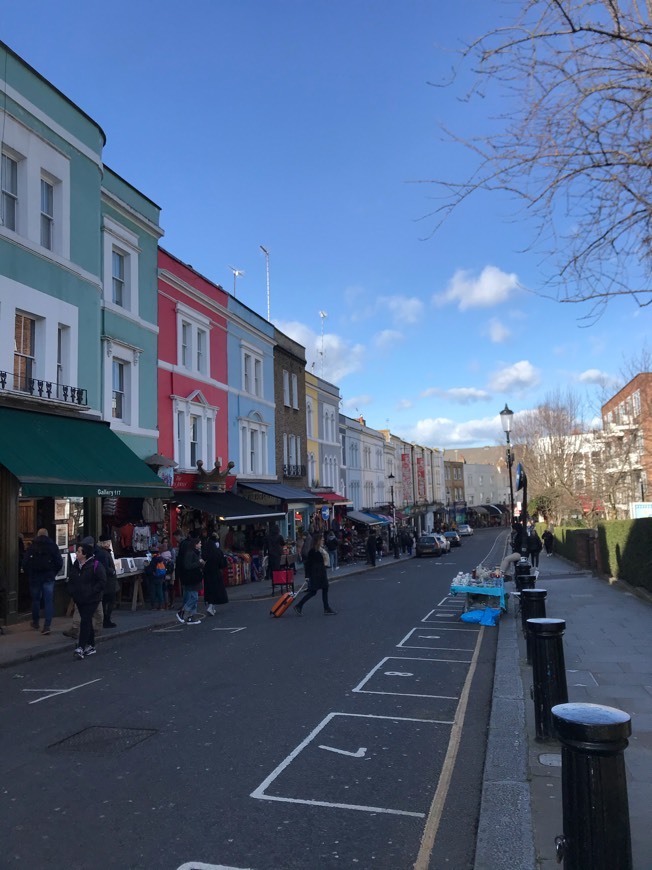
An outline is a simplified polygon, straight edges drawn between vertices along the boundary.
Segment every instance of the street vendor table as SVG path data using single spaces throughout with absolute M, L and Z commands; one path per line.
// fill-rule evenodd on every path
M 453 595 L 462 594 L 466 594 L 466 599 L 465 610 L 469 610 L 472 604 L 470 596 L 487 596 L 498 599 L 497 603 L 504 612 L 506 609 L 506 602 L 504 584 L 504 577 L 494 579 L 495 585 L 466 585 L 464 582 L 460 583 L 452 582 L 450 590 Z

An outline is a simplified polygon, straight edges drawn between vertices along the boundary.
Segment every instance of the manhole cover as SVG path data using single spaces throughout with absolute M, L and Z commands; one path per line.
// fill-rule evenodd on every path
M 97 726 L 91 726 L 49 746 L 48 750 L 55 751 L 88 752 L 93 753 L 119 753 L 131 748 L 155 734 L 157 730 L 151 729 L 140 729 Z

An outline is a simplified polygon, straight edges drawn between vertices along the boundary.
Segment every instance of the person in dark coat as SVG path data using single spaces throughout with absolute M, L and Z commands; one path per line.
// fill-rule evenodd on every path
M 522 549 L 523 531 L 522 524 L 517 521 L 513 521 L 512 526 L 511 544 L 512 552 L 517 553 L 521 553 Z
M 366 543 L 366 547 L 367 559 L 368 563 L 375 567 L 376 561 L 376 536 L 374 532 L 370 528 L 368 535 Z
M 216 612 L 216 606 L 228 604 L 228 594 L 224 584 L 223 571 L 227 566 L 227 560 L 220 546 L 218 533 L 213 533 L 206 541 L 202 550 L 202 556 L 205 563 L 203 568 L 204 584 L 204 597 L 207 615 L 214 616 Z
M 553 552 L 554 540 L 554 536 L 550 529 L 546 529 L 543 533 L 542 538 L 543 545 L 545 548 L 547 556 L 552 556 Z
M 295 613 L 301 617 L 303 607 L 308 600 L 315 596 L 321 588 L 322 598 L 325 615 L 335 615 L 336 611 L 330 607 L 328 596 L 328 576 L 326 564 L 328 553 L 322 546 L 322 535 L 316 533 L 313 537 L 313 544 L 306 560 L 306 574 L 308 578 L 308 590 L 294 607 Z
M 272 572 L 281 569 L 282 550 L 285 543 L 284 539 L 277 525 L 273 525 L 267 538 L 266 543 L 266 548 L 268 556 L 268 579 L 272 579 Z
M 188 544 L 180 548 L 179 558 L 182 562 L 182 577 L 184 596 L 182 606 L 176 615 L 178 621 L 185 624 L 192 625 L 200 624 L 201 620 L 197 618 L 197 609 L 199 589 L 202 582 L 202 570 L 205 562 L 201 557 L 201 540 L 198 535 L 190 536 Z
M 528 528 L 527 543 L 527 550 L 533 567 L 538 567 L 539 563 L 539 556 L 543 546 L 542 542 L 533 524 Z
M 46 528 L 41 528 L 24 555 L 22 564 L 23 570 L 28 577 L 32 608 L 32 618 L 31 627 L 35 630 L 39 630 L 41 598 L 44 604 L 44 622 L 41 634 L 50 634 L 53 615 L 54 586 L 56 577 L 63 564 L 62 556 L 55 542 L 49 537 Z
M 78 644 L 74 652 L 77 658 L 82 659 L 96 653 L 93 620 L 93 616 L 102 598 L 106 581 L 106 575 L 103 565 L 95 558 L 93 545 L 88 544 L 77 544 L 76 559 L 72 567 L 68 585 L 71 596 L 79 611 L 80 617 L 80 622 Z
M 379 531 L 376 536 L 376 554 L 378 561 L 382 561 L 383 549 L 383 540 L 382 535 Z

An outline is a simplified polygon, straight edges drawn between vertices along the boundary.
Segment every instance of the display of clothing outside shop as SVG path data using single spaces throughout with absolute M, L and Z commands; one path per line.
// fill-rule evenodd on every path
M 160 524 L 164 522 L 165 518 L 165 509 L 163 500 L 159 498 L 154 499 L 150 498 L 146 498 L 143 500 L 142 511 L 142 517 L 146 524 Z

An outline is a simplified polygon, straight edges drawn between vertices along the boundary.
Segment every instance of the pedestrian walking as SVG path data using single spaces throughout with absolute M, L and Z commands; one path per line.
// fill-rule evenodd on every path
M 197 618 L 197 611 L 199 591 L 202 581 L 202 569 L 205 561 L 201 558 L 201 541 L 199 536 L 191 536 L 187 544 L 180 548 L 179 558 L 182 562 L 183 603 L 176 615 L 178 621 L 184 624 L 191 625 L 199 624 L 201 620 Z
M 22 567 L 28 578 L 32 609 L 32 617 L 31 626 L 35 631 L 39 631 L 41 602 L 43 599 L 44 621 L 41 633 L 45 635 L 50 634 L 53 615 L 54 586 L 56 577 L 63 564 L 62 556 L 56 544 L 49 536 L 45 528 L 40 528 L 32 543 L 24 553 Z
M 527 538 L 527 550 L 533 567 L 538 567 L 539 563 L 539 556 L 543 546 L 542 542 L 533 524 L 528 527 Z
M 106 580 L 106 573 L 101 563 L 95 558 L 93 545 L 88 544 L 77 544 L 76 558 L 71 570 L 71 575 L 68 582 L 71 595 L 79 611 L 80 616 L 79 637 L 74 653 L 77 658 L 83 659 L 96 653 L 93 615 L 101 602 Z
M 208 538 L 202 550 L 202 555 L 205 563 L 203 568 L 204 586 L 204 600 L 206 607 L 206 613 L 210 616 L 214 616 L 216 612 L 216 606 L 227 604 L 229 600 L 227 591 L 224 584 L 223 572 L 227 565 L 227 560 L 221 548 L 218 534 L 214 532 Z
M 302 616 L 302 610 L 305 603 L 313 597 L 321 590 L 323 606 L 325 615 L 335 615 L 336 611 L 330 607 L 328 595 L 328 577 L 327 566 L 329 562 L 328 552 L 322 547 L 322 534 L 314 534 L 313 543 L 305 563 L 306 575 L 308 579 L 308 590 L 294 607 L 294 611 L 298 616 Z
M 382 561 L 383 549 L 383 540 L 381 532 L 378 532 L 376 536 L 376 554 L 378 561 Z
M 546 529 L 543 533 L 542 537 L 543 545 L 546 551 L 548 557 L 552 556 L 553 552 L 554 540 L 554 535 L 550 529 Z
M 366 543 L 367 563 L 375 567 L 376 561 L 376 536 L 374 532 L 370 528 L 368 535 Z
M 142 572 L 147 579 L 147 589 L 151 609 L 159 610 L 164 609 L 165 601 L 165 581 L 168 570 L 168 564 L 162 556 L 158 547 L 152 547 L 150 560 Z
M 338 559 L 338 547 L 339 545 L 338 538 L 332 530 L 328 534 L 326 540 L 326 546 L 329 556 L 329 566 L 331 570 L 339 570 Z
M 115 604 L 118 580 L 112 548 L 112 543 L 110 535 L 104 535 L 99 537 L 98 544 L 94 552 L 96 557 L 102 563 L 106 573 L 106 583 L 102 599 L 103 619 L 102 628 L 115 628 L 117 624 L 112 621 L 112 615 Z

